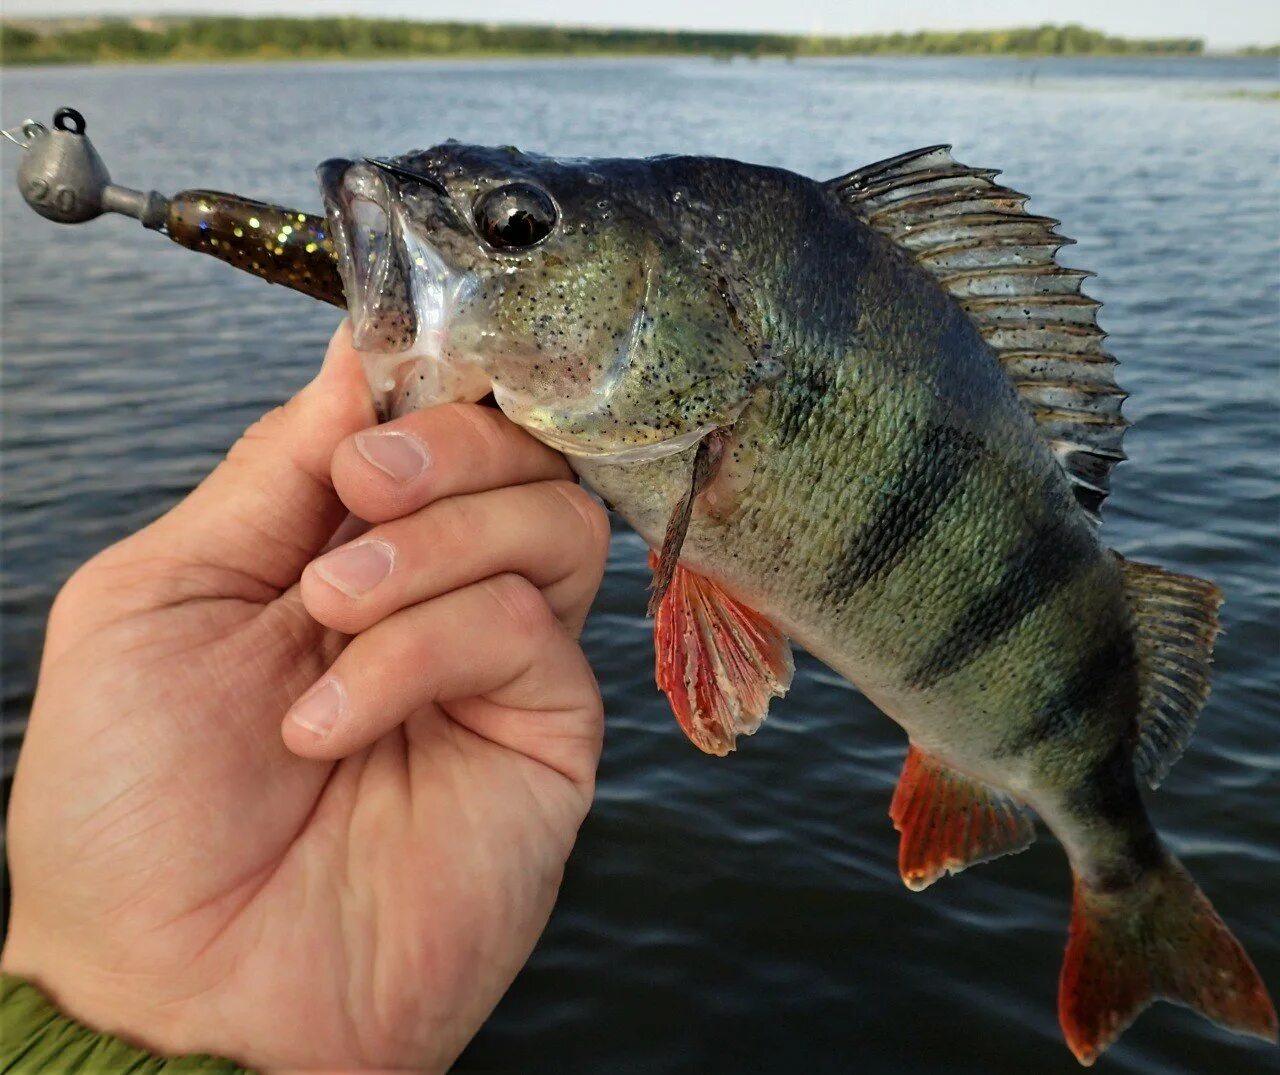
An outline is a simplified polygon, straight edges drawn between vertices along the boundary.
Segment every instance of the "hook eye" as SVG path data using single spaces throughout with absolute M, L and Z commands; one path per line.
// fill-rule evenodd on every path
M 47 132 L 45 126 L 34 119 L 27 119 L 20 125 L 0 131 L 1 136 L 24 150 L 28 150 L 32 143 Z
M 85 119 L 79 111 L 69 107 L 62 107 L 55 112 L 53 118 L 53 125 L 56 129 L 83 136 L 86 128 Z

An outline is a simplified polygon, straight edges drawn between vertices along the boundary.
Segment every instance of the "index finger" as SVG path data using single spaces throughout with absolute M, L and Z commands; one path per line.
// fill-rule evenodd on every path
M 469 403 L 449 403 L 412 413 L 344 439 L 334 452 L 331 468 L 333 486 L 348 509 L 357 516 L 374 523 L 396 519 L 445 497 L 534 482 L 574 477 L 563 456 L 537 441 L 493 408 Z

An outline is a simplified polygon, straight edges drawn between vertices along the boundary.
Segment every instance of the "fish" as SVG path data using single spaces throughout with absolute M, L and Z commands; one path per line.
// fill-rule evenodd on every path
M 899 874 L 912 890 L 1030 845 L 1038 817 L 1064 847 L 1074 875 L 1069 933 L 1059 983 L 1059 1018 L 1067 1046 L 1087 1066 L 1156 998 L 1188 1006 L 1224 1028 L 1276 1041 L 1276 1009 L 1246 952 L 1154 829 L 1143 802 L 1186 748 L 1209 689 L 1221 594 L 1215 583 L 1123 557 L 1100 539 L 1100 515 L 1128 422 L 1085 272 L 1059 264 L 1059 222 L 1027 211 L 1027 196 L 997 182 L 998 171 L 961 164 L 946 145 L 920 148 L 822 182 L 784 169 L 715 158 L 560 159 L 507 148 L 448 143 L 394 157 L 326 160 L 318 171 L 330 236 L 360 355 L 383 418 L 448 400 L 492 399 L 511 420 L 565 455 L 574 470 L 651 548 L 656 680 L 692 743 L 710 755 L 729 755 L 791 685 L 796 644 L 853 684 L 906 732 L 909 748 L 888 813 L 899 836 Z

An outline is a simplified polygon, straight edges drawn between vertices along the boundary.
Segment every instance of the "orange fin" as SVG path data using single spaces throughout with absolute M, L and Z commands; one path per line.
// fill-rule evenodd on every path
M 971 865 L 1025 849 L 1035 838 L 1034 824 L 1025 807 L 1012 796 L 962 774 L 931 757 L 913 744 L 910 748 L 889 811 L 896 829 L 902 834 L 899 852 L 899 871 L 906 886 L 917 891 L 926 888 L 946 872 L 957 873 Z
M 1155 999 L 1162 998 L 1191 1008 L 1223 1027 L 1274 1042 L 1277 1037 L 1277 1015 L 1264 985 L 1246 953 L 1181 864 L 1166 852 L 1163 863 L 1129 887 L 1113 891 L 1095 890 L 1076 878 L 1070 932 L 1059 984 L 1059 1016 L 1066 1042 L 1081 1064 L 1088 1066 Z
M 784 695 L 790 684 L 794 668 L 790 646 L 785 636 L 763 616 L 728 595 L 718 584 L 677 564 L 655 614 L 655 681 L 668 698 L 678 722 L 693 743 L 706 753 L 723 756 L 734 750 L 736 736 L 753 734 L 763 721 L 772 697 Z M 649 565 L 655 566 L 658 560 L 651 552 Z

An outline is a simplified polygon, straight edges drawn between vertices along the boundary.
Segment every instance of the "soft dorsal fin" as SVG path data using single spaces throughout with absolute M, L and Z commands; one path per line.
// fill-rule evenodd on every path
M 1135 625 L 1140 688 L 1139 741 L 1134 760 L 1138 774 L 1154 788 L 1158 787 L 1189 741 L 1200 711 L 1209 693 L 1212 651 L 1219 628 L 1218 611 L 1222 601 L 1221 590 L 1212 582 L 1135 561 L 1121 560 L 1126 592 Z
M 1125 457 L 1120 443 L 1127 423 L 1120 414 L 1124 394 L 1114 380 L 1115 359 L 1102 348 L 1105 335 L 1095 321 L 1099 303 L 1081 292 L 1082 282 L 1090 273 L 1057 265 L 1056 250 L 1073 242 L 1055 231 L 1057 221 L 1025 212 L 1026 195 L 994 183 L 998 171 L 969 167 L 954 160 L 947 145 L 911 151 L 857 170 L 826 184 L 865 222 L 891 239 L 931 272 L 968 313 L 998 357 L 1072 484 L 1077 499 L 1095 523 L 1109 488 L 1110 470 Z

